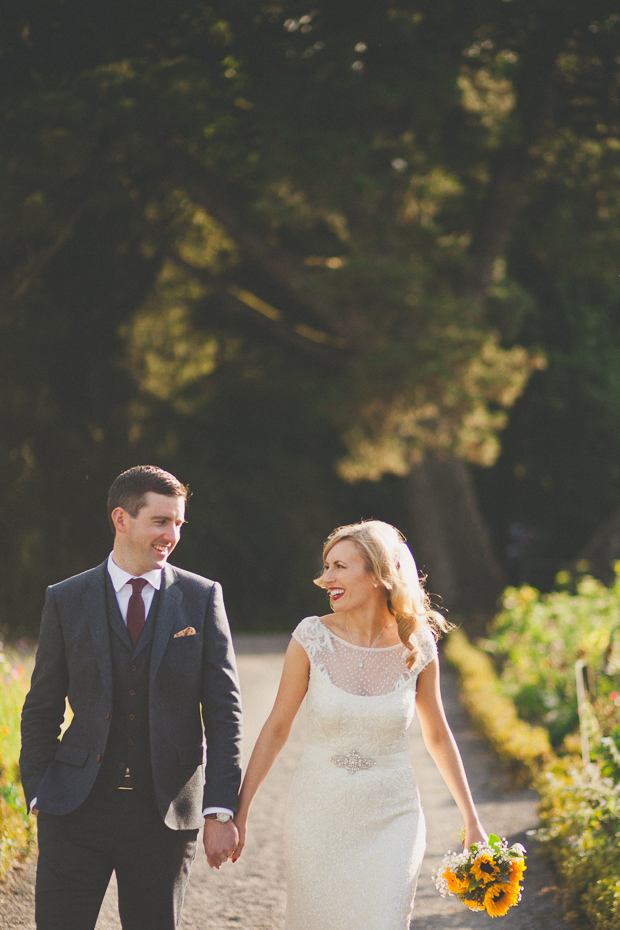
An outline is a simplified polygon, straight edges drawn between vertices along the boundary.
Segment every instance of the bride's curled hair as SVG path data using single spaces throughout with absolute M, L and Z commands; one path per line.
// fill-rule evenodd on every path
M 368 520 L 340 527 L 332 532 L 326 541 L 323 550 L 324 559 L 332 548 L 341 541 L 350 540 L 355 544 L 364 559 L 368 573 L 384 587 L 387 593 L 387 606 L 397 622 L 399 638 L 410 651 L 406 663 L 411 668 L 417 659 L 418 649 L 414 633 L 426 624 L 437 637 L 453 628 L 442 614 L 432 608 L 427 594 L 419 577 L 415 562 L 401 532 L 389 524 L 376 520 Z M 321 574 L 314 582 L 319 586 L 324 587 Z

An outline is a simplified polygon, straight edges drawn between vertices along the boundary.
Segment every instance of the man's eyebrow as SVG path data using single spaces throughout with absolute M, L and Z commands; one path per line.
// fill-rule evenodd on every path
M 174 518 L 168 515 L 152 515 L 151 520 L 154 521 L 163 521 L 161 520 L 169 521 L 173 519 Z M 180 523 L 184 524 L 188 522 L 184 518 Z

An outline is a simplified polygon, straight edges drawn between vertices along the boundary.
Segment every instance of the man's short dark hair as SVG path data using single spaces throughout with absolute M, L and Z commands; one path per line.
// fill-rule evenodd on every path
M 145 504 L 145 498 L 147 493 L 151 492 L 165 496 L 188 499 L 189 489 L 170 473 L 156 466 L 136 466 L 125 471 L 118 476 L 111 486 L 108 495 L 107 507 L 108 517 L 113 528 L 111 514 L 116 508 L 120 507 L 129 513 L 133 518 L 137 517 L 140 510 Z

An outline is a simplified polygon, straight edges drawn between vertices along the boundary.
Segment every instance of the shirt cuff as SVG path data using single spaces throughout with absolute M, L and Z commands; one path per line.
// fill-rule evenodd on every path
M 203 816 L 213 813 L 223 813 L 228 814 L 232 817 L 234 817 L 234 812 L 229 809 L 221 807 L 208 807 L 203 810 Z
M 34 797 L 31 802 L 30 805 L 30 813 L 36 807 L 38 799 L 37 797 Z

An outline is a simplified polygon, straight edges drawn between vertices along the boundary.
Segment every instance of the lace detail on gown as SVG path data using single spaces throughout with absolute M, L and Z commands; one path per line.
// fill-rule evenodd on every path
M 318 617 L 310 617 L 303 620 L 291 635 L 306 651 L 314 668 L 327 675 L 335 685 L 348 693 L 365 696 L 377 696 L 397 690 L 411 683 L 423 669 L 437 654 L 435 639 L 430 629 L 425 626 L 415 634 L 419 650 L 414 666 L 409 670 L 405 661 L 410 651 L 400 643 L 388 648 L 369 648 L 354 645 L 331 633 Z
M 286 830 L 288 894 L 286 930 L 408 930 L 416 885 L 425 845 L 425 827 L 415 776 L 409 759 L 407 731 L 414 715 L 417 674 L 438 654 L 432 632 L 426 626 L 415 634 L 420 650 L 412 670 L 406 667 L 407 649 L 400 644 L 382 650 L 356 646 L 333 635 L 317 616 L 304 619 L 292 634 L 309 656 L 311 667 L 307 697 L 308 745 L 297 771 L 289 800 Z M 353 771 L 333 761 L 352 754 L 362 757 L 367 766 Z

